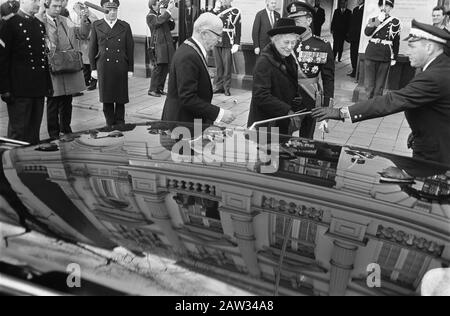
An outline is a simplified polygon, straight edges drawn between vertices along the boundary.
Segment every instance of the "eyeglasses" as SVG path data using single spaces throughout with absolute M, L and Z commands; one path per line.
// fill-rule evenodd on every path
M 208 29 L 206 30 L 211 32 L 218 37 L 220 37 L 221 39 L 222 35 L 223 34 L 218 34 L 218 33 L 210 29 Z

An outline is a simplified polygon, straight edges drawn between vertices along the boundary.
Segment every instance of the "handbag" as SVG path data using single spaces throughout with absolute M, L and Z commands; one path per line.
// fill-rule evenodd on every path
M 48 58 L 49 62 L 49 67 L 52 74 L 61 74 L 78 72 L 82 70 L 83 68 L 82 53 L 74 49 L 74 47 L 66 30 L 64 24 L 61 24 L 64 31 L 69 40 L 70 45 L 72 46 L 72 50 L 62 51 L 55 50 L 53 54 L 49 54 Z

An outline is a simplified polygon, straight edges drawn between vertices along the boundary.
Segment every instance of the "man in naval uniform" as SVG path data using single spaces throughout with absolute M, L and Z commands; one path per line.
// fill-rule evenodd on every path
M 21 9 L 5 23 L 0 32 L 0 93 L 2 100 L 7 103 L 9 121 L 8 132 L 8 138 L 35 144 L 39 143 L 40 128 L 43 115 L 45 97 L 53 94 L 46 51 L 45 32 L 44 24 L 34 16 L 40 9 L 39 2 L 34 0 L 21 0 Z
M 241 13 L 239 9 L 231 5 L 233 0 L 217 0 L 214 8 L 211 12 L 219 16 L 223 23 L 222 41 L 218 43 L 214 49 L 214 56 L 216 65 L 217 73 L 214 80 L 215 88 L 213 92 L 216 94 L 223 93 L 227 96 L 231 96 L 230 92 L 232 73 L 232 64 L 233 66 L 232 54 L 235 54 L 239 48 L 241 36 Z
M 436 27 L 418 22 L 413 20 L 410 35 L 407 39 L 409 48 L 408 56 L 413 67 L 423 69 L 423 71 L 417 74 L 407 86 L 400 90 L 388 92 L 385 96 L 379 96 L 367 101 L 360 102 L 348 107 L 339 108 L 317 109 L 313 110 L 313 117 L 319 120 L 333 119 L 338 120 L 350 120 L 355 123 L 404 111 L 412 132 L 408 141 L 408 147 L 412 148 L 414 157 L 450 165 L 450 90 L 447 85 L 450 80 L 450 54 L 444 50 L 450 46 L 450 33 Z
M 379 16 L 374 18 L 370 19 L 365 31 L 365 35 L 370 37 L 368 45 L 365 54 L 365 86 L 368 99 L 382 95 L 386 81 L 388 77 L 390 67 L 395 66 L 399 51 L 400 43 L 400 37 L 401 25 L 399 20 L 391 15 L 394 5 L 394 0 L 379 0 L 378 4 L 381 12 Z
M 128 80 L 133 76 L 134 66 L 134 43 L 131 28 L 127 22 L 117 19 L 118 6 L 120 5 L 119 0 L 101 0 L 101 6 L 109 11 L 103 19 L 95 21 L 92 25 L 92 31 L 90 41 L 89 57 L 92 70 L 92 78 L 98 79 L 100 100 L 103 104 L 103 110 L 108 128 L 119 128 L 125 124 L 125 104 L 129 103 L 129 97 Z
M 295 19 L 297 26 L 305 27 L 307 30 L 301 37 L 301 41 L 299 45 L 295 50 L 295 55 L 299 67 L 299 83 L 300 93 L 303 99 L 303 104 L 309 109 L 317 107 L 328 107 L 334 96 L 335 66 L 333 52 L 330 43 L 319 37 L 313 35 L 311 28 L 313 22 L 314 8 L 304 1 L 297 1 L 287 6 L 288 17 Z M 309 116 L 302 119 L 300 131 L 300 137 L 312 139 L 313 138 L 316 125 L 316 121 Z M 322 79 L 322 84 L 320 84 L 320 74 Z

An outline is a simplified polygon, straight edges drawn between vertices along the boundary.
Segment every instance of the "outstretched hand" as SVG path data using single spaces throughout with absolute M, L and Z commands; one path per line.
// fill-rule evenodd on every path
M 344 119 L 341 116 L 340 109 L 338 108 L 314 108 L 316 109 L 312 109 L 312 117 L 316 119 L 318 122 L 330 119 L 333 120 L 340 120 Z

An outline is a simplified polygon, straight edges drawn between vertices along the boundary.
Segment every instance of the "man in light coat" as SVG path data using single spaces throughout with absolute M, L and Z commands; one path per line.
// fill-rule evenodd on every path
M 85 84 L 82 69 L 80 71 L 69 73 L 55 74 L 51 72 L 51 78 L 53 86 L 53 95 L 47 98 L 47 127 L 50 138 L 58 139 L 61 135 L 72 133 L 71 125 L 72 113 L 72 103 L 73 99 L 72 95 L 85 90 Z M 76 37 L 87 37 L 89 33 L 89 27 L 87 21 L 83 20 L 80 27 L 76 27 L 71 20 L 60 15 L 62 7 L 62 0 L 45 0 L 44 5 L 36 17 L 45 24 L 47 48 L 49 51 L 49 59 L 57 51 L 79 50 L 79 46 Z

